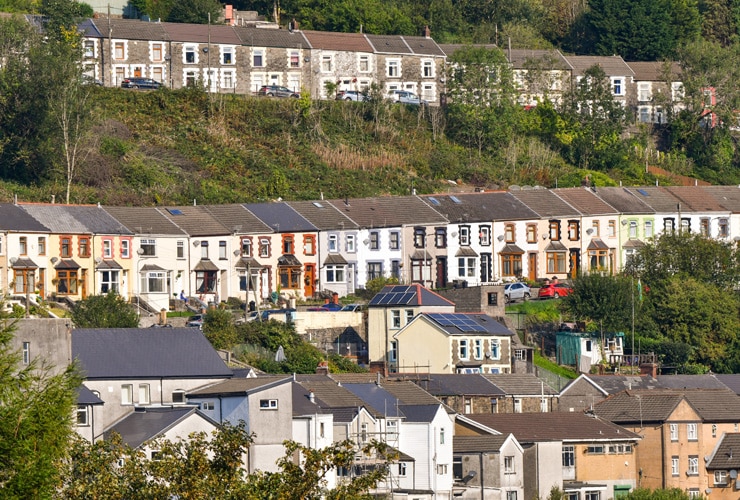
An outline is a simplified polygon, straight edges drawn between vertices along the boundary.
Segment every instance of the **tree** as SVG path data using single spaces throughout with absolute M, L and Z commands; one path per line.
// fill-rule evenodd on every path
M 0 419 L 0 497 L 8 499 L 52 498 L 60 479 L 60 462 L 67 454 L 70 439 L 74 433 L 72 418 L 76 404 L 76 390 L 81 383 L 81 378 L 74 365 L 53 372 L 52 368 L 34 360 L 28 365 L 21 365 L 21 356 L 13 347 L 12 341 L 16 323 L 7 323 L 7 315 L 0 331 Z
M 562 302 L 562 306 L 574 319 L 585 320 L 596 323 L 600 330 L 611 332 L 622 331 L 630 326 L 633 308 L 634 294 L 630 278 L 619 276 L 606 276 L 596 273 L 578 276 L 573 282 L 573 292 L 565 297 Z
M 167 21 L 181 23 L 206 24 L 216 21 L 221 14 L 222 6 L 217 0 L 185 0 L 184 1 L 174 2 L 170 10 Z
M 626 125 L 626 113 L 624 107 L 614 99 L 611 81 L 600 66 L 594 65 L 586 70 L 570 91 L 563 97 L 563 104 L 560 117 L 564 122 L 559 128 L 560 132 L 557 137 L 565 154 L 571 162 L 585 169 L 591 168 L 605 170 L 614 167 L 624 157 L 622 149 L 624 145 L 620 137 Z
M 203 332 L 206 337 L 216 349 L 230 349 L 237 343 L 238 338 L 233 316 L 230 312 L 224 309 L 216 308 L 208 310 L 203 319 Z
M 123 298 L 115 292 L 111 291 L 107 294 L 89 296 L 77 302 L 72 310 L 71 317 L 73 322 L 77 328 L 134 328 L 139 326 L 139 318 L 136 309 Z

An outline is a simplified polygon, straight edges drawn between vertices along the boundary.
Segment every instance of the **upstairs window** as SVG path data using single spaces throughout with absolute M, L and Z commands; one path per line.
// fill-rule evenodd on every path
M 142 250 L 141 255 L 144 256 L 156 256 L 156 241 L 152 239 L 142 239 L 141 242 L 140 249 Z
M 435 228 L 435 248 L 446 248 L 446 228 Z
M 264 56 L 264 50 L 260 49 L 255 49 L 253 50 L 252 59 L 253 67 L 262 67 L 265 65 Z
M 400 77 L 400 60 L 396 59 L 388 59 L 387 62 L 387 76 L 392 78 L 396 77 Z
M 233 65 L 235 62 L 234 54 L 235 48 L 231 46 L 221 47 L 222 57 L 222 61 L 221 61 L 223 65 Z
M 184 51 L 184 64 L 194 64 L 198 62 L 197 53 L 197 46 L 193 45 L 186 45 Z
M 389 238 L 389 248 L 392 250 L 399 250 L 400 248 L 400 233 L 396 231 L 394 231 L 390 233 Z
M 469 246 L 470 244 L 470 227 L 468 226 L 460 226 L 459 231 L 459 244 L 462 246 Z
M 380 246 L 380 237 L 379 232 L 375 231 L 371 231 L 369 235 L 369 244 L 370 250 L 379 250 Z

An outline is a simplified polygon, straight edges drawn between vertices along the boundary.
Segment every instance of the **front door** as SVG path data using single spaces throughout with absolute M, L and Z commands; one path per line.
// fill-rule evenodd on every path
M 312 264 L 306 264 L 304 272 L 304 297 L 309 298 L 313 297 L 315 290 L 314 282 L 315 278 L 315 266 Z
M 571 279 L 575 279 L 577 277 L 580 264 L 580 251 L 577 249 L 570 249 L 570 265 L 569 274 Z
M 436 262 L 436 288 L 443 288 L 447 286 L 447 261 L 446 257 L 437 257 Z
M 87 296 L 87 290 L 86 286 L 87 282 L 87 269 L 82 269 L 81 271 L 80 284 L 80 294 L 82 299 L 86 298 Z
M 528 260 L 528 279 L 531 281 L 536 281 L 537 277 L 537 253 L 530 253 Z

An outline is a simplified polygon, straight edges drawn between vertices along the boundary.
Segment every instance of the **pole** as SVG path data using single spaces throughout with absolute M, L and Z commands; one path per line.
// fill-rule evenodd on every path
M 247 321 L 249 312 L 248 308 L 249 302 L 249 293 L 251 274 L 250 265 L 247 261 L 247 271 L 245 289 L 246 290 L 245 295 L 245 321 Z
M 631 368 L 631 374 L 634 374 L 634 369 L 635 353 L 634 349 L 635 329 L 635 308 L 634 285 L 634 276 L 631 276 L 631 288 L 632 310 L 632 337 L 631 358 L 632 360 L 630 364 Z

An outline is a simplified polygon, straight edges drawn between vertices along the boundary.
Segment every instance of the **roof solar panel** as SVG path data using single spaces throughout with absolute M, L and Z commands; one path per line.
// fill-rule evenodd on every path
M 450 198 L 453 202 L 457 204 L 461 204 L 462 203 L 456 196 L 452 195 L 451 194 Z
M 440 325 L 444 327 L 454 327 L 458 329 L 462 332 L 487 332 L 487 329 L 472 318 L 464 314 L 454 313 L 429 313 L 426 315 L 432 319 Z
M 637 189 L 638 192 L 644 196 L 649 196 L 649 193 L 643 189 Z
M 439 206 L 440 204 L 439 200 L 438 200 L 434 197 L 430 197 L 428 198 L 432 204 Z
M 170 214 L 173 215 L 182 215 L 183 213 L 181 210 L 177 209 L 167 209 Z

